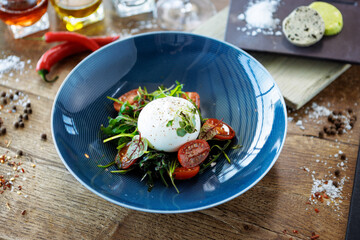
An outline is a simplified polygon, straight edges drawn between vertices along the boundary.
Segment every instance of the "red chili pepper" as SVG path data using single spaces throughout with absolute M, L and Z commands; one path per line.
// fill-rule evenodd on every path
M 66 32 L 62 31 L 58 32 L 46 32 L 43 38 L 47 43 L 56 42 L 66 41 L 67 42 L 72 42 L 80 44 L 92 51 L 96 51 L 100 47 L 98 43 L 94 40 L 84 35 L 78 33 L 72 32 Z
M 72 42 L 67 42 L 59 45 L 55 46 L 44 53 L 39 60 L 36 67 L 36 70 L 38 73 L 45 81 L 50 82 L 57 80 L 58 76 L 51 80 L 48 80 L 46 76 L 50 71 L 51 67 L 59 61 L 69 56 L 88 50 L 85 46 Z M 103 46 L 116 40 L 119 39 L 119 36 L 113 36 L 111 37 L 97 37 L 89 38 L 95 41 L 98 45 Z

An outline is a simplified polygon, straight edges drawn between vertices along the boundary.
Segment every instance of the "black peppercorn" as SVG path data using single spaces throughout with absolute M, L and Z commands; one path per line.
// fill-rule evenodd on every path
M 44 133 L 41 134 L 41 139 L 45 141 L 47 139 L 47 135 Z

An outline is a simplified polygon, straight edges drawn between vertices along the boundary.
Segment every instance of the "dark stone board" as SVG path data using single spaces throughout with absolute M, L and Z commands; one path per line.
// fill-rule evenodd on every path
M 342 31 L 338 34 L 334 36 L 325 36 L 317 43 L 309 47 L 298 47 L 293 45 L 285 38 L 284 34 L 278 36 L 274 35 L 266 35 L 259 33 L 254 36 L 248 34 L 240 29 L 246 26 L 246 21 L 238 19 L 238 15 L 245 12 L 248 8 L 249 4 L 252 0 L 232 0 L 230 6 L 228 21 L 225 36 L 225 40 L 245 50 L 275 53 L 323 59 L 333 60 L 351 63 L 360 63 L 360 10 L 359 1 L 343 0 L 326 1 L 337 7 L 342 12 L 344 25 Z M 308 0 L 282 0 L 278 6 L 277 10 L 274 14 L 274 18 L 278 18 L 282 21 L 287 16 L 296 8 L 300 6 L 306 6 L 313 2 Z M 280 27 L 276 30 L 282 31 L 280 22 Z

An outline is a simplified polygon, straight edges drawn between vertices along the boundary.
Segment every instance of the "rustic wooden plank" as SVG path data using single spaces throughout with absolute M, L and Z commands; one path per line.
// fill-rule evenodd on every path
M 0 201 L 0 217 L 6 220 L 6 226 L 16 225 L 20 221 L 25 221 L 28 228 L 21 231 L 6 231 L 6 238 L 26 238 L 30 236 L 42 239 L 48 239 L 55 235 L 56 239 L 73 238 L 83 238 L 87 239 L 93 236 L 101 237 L 100 233 L 111 238 L 122 236 L 129 238 L 143 238 L 147 236 L 166 237 L 171 233 L 173 239 L 190 239 L 194 237 L 201 240 L 204 235 L 211 239 L 217 239 L 222 236 L 238 239 L 249 237 L 250 239 L 287 239 L 282 232 L 285 228 L 290 232 L 294 229 L 299 231 L 299 235 L 291 234 L 300 238 L 306 238 L 313 231 L 321 232 L 325 239 L 339 239 L 343 236 L 347 218 L 347 212 L 350 200 L 346 194 L 351 192 L 355 158 L 357 149 L 352 145 L 345 145 L 341 148 L 349 157 L 349 167 L 341 173 L 350 177 L 344 186 L 343 192 L 346 197 L 340 205 L 341 211 L 340 217 L 330 206 L 323 204 L 315 205 L 321 211 L 317 214 L 313 210 L 314 206 L 305 204 L 311 194 L 311 174 L 301 169 L 304 165 L 317 173 L 316 177 L 323 173 L 324 163 L 316 163 L 317 158 L 328 161 L 326 167 L 335 167 L 340 160 L 335 158 L 328 158 L 329 154 L 334 148 L 327 143 L 323 144 L 325 140 L 314 138 L 308 138 L 306 145 L 302 136 L 295 134 L 289 134 L 283 153 L 274 167 L 264 179 L 252 189 L 243 195 L 223 205 L 196 213 L 166 215 L 143 213 L 116 206 L 96 196 L 78 183 L 62 165 L 29 154 L 23 158 L 25 173 L 18 173 L 21 177 L 14 182 L 23 186 L 22 195 L 18 195 L 14 192 L 4 192 Z M 316 152 L 321 156 L 315 156 L 312 150 L 314 145 L 322 145 L 321 149 Z M 1 164 L 1 174 L 6 174 L 11 168 Z M 27 214 L 22 217 L 21 210 L 27 210 Z M 7 209 L 6 202 L 10 202 L 11 210 Z M 7 148 L 0 148 L 0 152 L 7 152 Z M 32 162 L 36 163 L 36 168 L 31 167 Z M 21 181 L 24 175 L 28 180 Z M 29 198 L 24 198 L 25 193 Z M 186 234 L 182 231 L 186 228 Z M 327 231 L 330 227 L 333 231 Z
M 348 69 L 352 65 L 328 61 L 305 58 L 287 56 L 283 56 L 275 54 L 266 53 L 250 52 L 256 59 L 264 65 L 273 77 L 278 85 L 288 105 L 296 109 L 299 109 L 333 81 Z M 212 37 L 220 40 L 224 40 L 226 28 L 226 23 L 228 18 L 229 6 L 220 12 L 211 19 L 206 22 L 194 31 L 196 33 Z
M 66 75 L 86 54 L 67 59 L 53 68 L 53 75 L 60 74 L 60 79 L 56 83 L 48 84 L 41 81 L 33 70 L 36 60 L 49 45 L 41 43 L 30 43 L 24 40 L 12 41 L 4 30 L 4 36 L 0 40 L 0 49 L 3 53 L 21 56 L 24 61 L 30 59 L 31 63 L 27 64 L 23 73 L 14 71 L 12 75 L 4 74 L 0 79 L 0 91 L 22 90 L 32 102 L 33 113 L 23 129 L 14 130 L 12 124 L 22 108 L 16 113 L 9 113 L 5 110 L 13 104 L 0 110 L 7 132 L 6 136 L 0 136 L 0 155 L 6 153 L 11 156 L 15 156 L 17 150 L 24 150 L 24 157 L 13 160 L 23 162 L 24 174 L 21 170 L 15 174 L 11 166 L 0 163 L 0 174 L 9 177 L 18 174 L 14 182 L 16 187 L 22 185 L 21 195 L 7 190 L 0 195 L 0 216 L 2 223 L 0 239 L 258 239 L 309 239 L 313 231 L 320 234 L 322 239 L 344 239 L 356 157 L 360 136 L 360 127 L 358 121 L 351 132 L 338 136 L 326 136 L 324 140 L 316 137 L 323 124 L 307 123 L 311 103 L 315 102 L 332 110 L 342 110 L 352 107 L 355 113 L 359 113 L 360 89 L 359 83 L 360 67 L 354 66 L 325 89 L 303 108 L 288 115 L 295 118 L 289 123 L 288 133 L 284 148 L 277 162 L 268 174 L 254 187 L 244 194 L 220 206 L 198 212 L 182 214 L 153 214 L 134 211 L 112 204 L 94 194 L 81 185 L 66 169 L 56 152 L 51 138 L 50 127 L 51 107 L 57 90 Z M 325 202 L 314 205 L 306 204 L 310 196 L 313 183 L 311 175 L 313 170 L 316 178 L 333 178 L 335 168 L 341 168 L 340 177 L 348 177 L 342 189 L 343 201 L 339 205 L 340 209 L 335 212 L 332 204 L 328 207 Z M 337 165 L 342 161 L 337 157 L 332 157 L 340 150 L 344 151 L 348 158 L 343 167 Z M 298 119 L 303 119 L 304 131 L 295 124 Z M 44 131 L 49 136 L 47 141 L 41 141 L 40 136 Z M 308 167 L 310 172 L 304 171 L 303 167 Z M 315 207 L 319 209 L 319 214 L 314 211 Z M 25 215 L 21 214 L 23 210 L 27 210 Z M 112 23 L 107 19 L 107 25 Z M 1 24 L 0 29 L 5 30 Z M 287 229 L 287 234 L 282 233 Z
M 6 128 L 6 134 L 0 137 L 0 146 L 7 147 L 12 150 L 21 150 L 25 153 L 32 153 L 33 156 L 47 159 L 54 162 L 60 162 L 52 141 L 50 122 L 53 100 L 35 95 L 28 92 L 21 92 L 20 100 L 12 100 L 8 99 L 6 105 L 1 105 L 0 116 L 3 122 L 2 126 Z M 14 128 L 14 123 L 18 121 L 20 115 L 24 116 L 23 110 L 25 109 L 24 105 L 29 100 L 31 104 L 32 114 L 27 114 L 29 119 L 27 120 L 23 120 L 25 127 Z M 13 94 L 17 89 L 11 88 L 0 87 L 0 92 L 5 92 L 9 95 L 11 90 Z M 43 141 L 40 136 L 44 133 L 47 135 L 47 140 Z M 16 112 L 11 111 L 13 106 L 16 106 Z M 25 103 L 21 104 L 25 99 Z

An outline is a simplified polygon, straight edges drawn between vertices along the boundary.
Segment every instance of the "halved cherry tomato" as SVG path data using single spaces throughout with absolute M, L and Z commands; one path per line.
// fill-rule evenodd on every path
M 196 92 L 184 92 L 188 95 L 186 96 L 184 93 L 181 97 L 185 99 L 190 100 L 186 97 L 188 96 L 190 99 L 191 100 L 193 101 L 198 108 L 200 108 L 200 97 L 198 93 Z
M 180 167 L 176 168 L 174 172 L 174 178 L 178 180 L 182 180 L 189 179 L 195 176 L 199 172 L 200 168 L 200 166 L 196 166 L 192 168 L 188 168 Z
M 129 146 L 129 144 L 128 144 L 122 148 L 116 156 L 115 158 L 115 162 L 119 168 L 123 169 L 127 169 L 135 163 L 137 159 L 130 159 L 127 157 L 126 157 Z
M 187 168 L 192 168 L 199 165 L 206 159 L 209 154 L 210 150 L 210 146 L 209 145 L 205 140 L 198 139 L 186 143 L 179 148 L 178 153 L 178 159 L 182 167 Z
M 217 131 L 217 135 L 214 136 L 215 139 L 223 140 L 227 140 L 232 139 L 235 135 L 235 131 L 227 124 L 217 119 L 210 118 L 203 124 L 206 125 L 206 124 L 212 127 Z
M 138 94 L 138 89 L 134 89 L 122 95 L 118 98 L 120 101 L 124 102 L 128 101 L 130 105 L 132 105 L 138 101 L 134 100 L 134 99 Z M 123 104 L 117 103 L 119 102 L 114 102 L 114 109 L 119 112 L 122 105 Z

